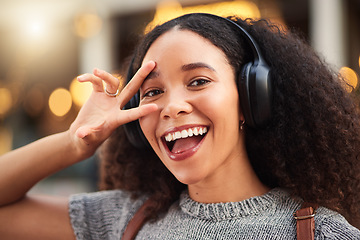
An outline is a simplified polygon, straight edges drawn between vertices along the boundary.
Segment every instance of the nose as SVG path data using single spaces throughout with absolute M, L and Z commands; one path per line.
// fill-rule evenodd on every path
M 177 93 L 171 92 L 173 93 L 168 93 L 166 98 L 164 100 L 164 104 L 162 109 L 161 110 L 161 115 L 160 115 L 162 119 L 168 119 L 170 118 L 175 119 L 192 112 L 193 108 L 190 101 L 189 97 L 186 96 L 186 94 L 179 92 L 175 92 Z

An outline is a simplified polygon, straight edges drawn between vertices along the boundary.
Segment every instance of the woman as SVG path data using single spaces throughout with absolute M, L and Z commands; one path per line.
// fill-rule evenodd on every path
M 265 21 L 235 21 L 258 42 L 259 52 L 267 63 L 265 78 L 268 82 L 270 115 L 252 119 L 244 105 L 243 82 L 248 73 L 244 65 L 253 60 L 257 52 L 245 33 L 228 20 L 205 14 L 191 14 L 176 19 L 157 27 L 145 37 L 138 47 L 129 70 L 129 82 L 117 97 L 118 80 L 100 69 L 82 76 L 78 80 L 93 82 L 94 92 L 68 131 L 41 140 L 3 156 L 0 162 L 1 175 L 0 220 L 1 232 L 7 238 L 72 239 L 119 239 L 124 231 L 128 222 L 145 200 L 151 196 L 157 204 L 151 207 L 148 212 L 150 219 L 136 236 L 141 239 L 296 239 L 296 228 L 293 213 L 300 208 L 304 200 L 321 205 L 315 216 L 315 239 L 359 239 L 360 231 L 351 225 L 336 210 L 342 213 L 351 221 L 355 221 L 359 211 L 359 167 L 357 160 L 359 142 L 359 117 L 356 106 L 342 88 L 338 79 L 305 43 L 292 33 L 283 33 Z M 102 151 L 104 157 L 102 184 L 104 189 L 122 189 L 72 196 L 70 200 L 39 197 L 23 197 L 31 186 L 48 175 L 92 155 L 100 144 L 109 137 Z M 121 111 L 127 103 L 139 88 L 139 107 Z M 130 143 L 125 139 L 123 130 L 119 126 L 138 119 L 134 126 L 124 125 Z M 146 139 L 141 144 L 142 133 Z M 142 129 L 135 134 L 138 125 Z M 107 84 L 104 91 L 102 80 Z

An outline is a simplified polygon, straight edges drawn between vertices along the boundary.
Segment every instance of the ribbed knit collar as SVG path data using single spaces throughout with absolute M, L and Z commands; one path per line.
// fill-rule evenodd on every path
M 258 214 L 262 211 L 272 209 L 276 202 L 286 197 L 289 197 L 289 195 L 286 191 L 276 188 L 263 195 L 250 198 L 240 202 L 214 203 L 200 203 L 195 201 L 191 199 L 187 191 L 182 193 L 180 197 L 180 207 L 182 211 L 194 217 L 202 219 L 213 220 L 218 221 L 231 219 L 244 217 L 250 215 Z

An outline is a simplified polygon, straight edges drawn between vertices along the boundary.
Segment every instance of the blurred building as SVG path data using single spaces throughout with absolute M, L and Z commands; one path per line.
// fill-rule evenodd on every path
M 74 80 L 77 75 L 91 71 L 95 66 L 114 73 L 121 72 L 125 62 L 131 53 L 140 35 L 150 27 L 149 22 L 155 24 L 185 13 L 202 11 L 225 15 L 238 15 L 242 17 L 260 18 L 268 18 L 286 28 L 299 30 L 313 47 L 338 71 L 342 73 L 357 90 L 357 83 L 360 70 L 360 0 L 237 0 L 227 1 L 205 0 L 172 0 L 168 1 L 146 0 L 104 0 L 100 1 L 70 0 L 54 1 L 36 0 L 32 1 L 14 0 L 1 0 L 0 17 L 0 154 L 21 146 L 44 136 L 67 129 L 91 90 L 91 86 L 84 84 L 79 86 Z M 94 157 L 86 161 L 59 173 L 43 182 L 37 190 L 64 195 L 79 191 L 96 191 L 97 159 Z

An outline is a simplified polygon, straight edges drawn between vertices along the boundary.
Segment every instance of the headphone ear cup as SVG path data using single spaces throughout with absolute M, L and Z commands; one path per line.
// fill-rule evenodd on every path
M 142 131 L 138 120 L 127 123 L 128 124 L 123 125 L 123 126 L 126 135 L 130 143 L 135 147 L 139 149 L 143 149 L 151 147 L 150 146 L 147 140 Z
M 270 69 L 267 65 L 261 64 L 257 61 L 254 65 L 252 62 L 245 64 L 240 73 L 239 80 L 238 78 L 239 96 L 240 102 L 244 116 L 248 126 L 259 128 L 265 126 L 268 121 L 270 120 L 271 116 L 272 91 L 271 82 Z
M 241 70 L 237 80 L 237 85 L 239 93 L 239 98 L 240 102 L 241 110 L 245 118 L 246 123 L 248 126 L 255 127 L 255 124 L 252 116 L 251 103 L 249 86 L 250 76 L 250 71 L 252 66 L 251 62 L 244 65 Z
M 142 131 L 138 120 L 137 120 L 130 122 L 123 125 L 124 130 L 127 137 L 130 143 L 135 147 L 139 149 L 143 149 L 150 148 L 150 145 Z M 125 110 L 137 107 L 139 104 L 139 95 L 140 94 L 136 93 L 123 108 Z
M 271 82 L 272 84 L 270 73 L 270 69 L 267 65 L 261 64 L 257 64 L 250 69 L 249 81 L 250 85 L 249 88 L 251 104 L 251 111 L 252 115 L 255 125 L 259 128 L 264 127 L 268 123 L 271 118 L 272 98 L 272 89 Z

